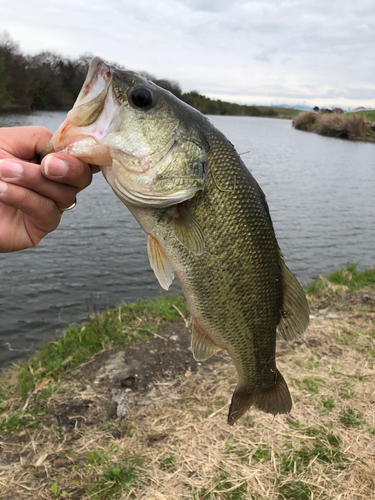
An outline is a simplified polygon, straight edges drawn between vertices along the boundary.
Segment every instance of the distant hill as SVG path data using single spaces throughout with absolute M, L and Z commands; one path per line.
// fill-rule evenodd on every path
M 284 108 L 291 108 L 301 110 L 312 110 L 313 108 L 308 106 L 300 105 L 294 105 L 284 104 L 280 104 L 279 107 Z

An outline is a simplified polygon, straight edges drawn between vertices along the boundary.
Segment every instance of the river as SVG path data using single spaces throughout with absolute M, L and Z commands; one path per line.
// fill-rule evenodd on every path
M 304 286 L 319 275 L 327 273 L 350 262 L 357 262 L 360 268 L 375 266 L 375 201 L 375 148 L 374 144 L 353 142 L 325 137 L 292 129 L 290 120 L 244 117 L 210 116 L 212 123 L 223 132 L 234 145 L 239 153 L 249 151 L 242 158 L 266 194 L 277 237 L 287 264 Z M 59 228 L 44 239 L 37 248 L 0 256 L 0 364 L 8 363 L 26 356 L 38 347 L 41 340 L 54 338 L 67 325 L 87 319 L 88 314 L 96 310 L 101 311 L 122 301 L 130 301 L 159 295 L 161 289 L 148 263 L 144 233 L 122 203 L 115 196 L 101 174 L 96 174 L 91 186 L 78 195 L 77 208 L 63 215 Z M 54 131 L 66 116 L 65 112 L 35 112 L 27 115 L 17 114 L 0 114 L 0 126 L 42 125 Z M 173 290 L 179 290 L 178 284 L 173 284 Z

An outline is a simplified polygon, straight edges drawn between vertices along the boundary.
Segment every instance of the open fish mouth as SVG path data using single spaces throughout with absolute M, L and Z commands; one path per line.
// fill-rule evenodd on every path
M 112 74 L 111 69 L 107 64 L 98 58 L 94 58 L 91 62 L 86 79 L 73 107 L 69 112 L 66 119 L 60 126 L 42 153 L 42 157 L 51 152 L 58 152 L 75 156 L 86 162 L 100 166 L 108 165 L 112 163 L 109 147 L 103 140 L 109 133 L 114 112 L 118 106 L 116 98 L 111 91 Z
M 87 163 L 99 166 L 110 185 L 121 200 L 139 206 L 165 207 L 190 199 L 199 190 L 204 188 L 206 180 L 206 153 L 199 140 L 181 127 L 181 123 L 164 101 L 164 95 L 159 96 L 161 89 L 143 77 L 133 72 L 119 70 L 107 64 L 99 58 L 94 58 L 91 62 L 86 79 L 73 107 L 42 153 L 42 157 L 51 152 L 58 152 L 72 155 Z

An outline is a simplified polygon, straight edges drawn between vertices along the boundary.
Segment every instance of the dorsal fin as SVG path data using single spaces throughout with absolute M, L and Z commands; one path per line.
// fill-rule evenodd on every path
M 218 351 L 221 350 L 209 337 L 198 325 L 194 318 L 192 320 L 192 335 L 191 344 L 193 355 L 196 361 L 204 361 L 213 355 Z
M 151 268 L 152 268 L 162 288 L 163 288 L 167 291 L 175 276 L 174 271 L 167 258 L 161 246 L 157 240 L 148 234 L 146 234 L 147 242 L 147 250 Z
M 280 313 L 280 319 L 277 326 L 278 330 L 285 340 L 291 340 L 304 332 L 309 323 L 309 308 L 305 294 L 302 288 L 294 276 L 284 263 L 283 256 L 280 250 L 280 262 L 282 271 L 283 289 L 283 304 Z
M 178 208 L 178 214 L 172 219 L 171 224 L 176 237 L 179 241 L 184 246 L 195 255 L 200 255 L 203 253 L 205 242 L 203 232 L 197 220 L 189 213 L 187 209 L 180 205 Z

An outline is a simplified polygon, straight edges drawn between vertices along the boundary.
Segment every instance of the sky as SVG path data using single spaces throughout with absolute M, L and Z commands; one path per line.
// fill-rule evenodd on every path
M 212 98 L 247 104 L 283 104 L 341 108 L 375 107 L 375 0 L 261 0 L 257 1 L 235 0 L 65 0 L 0 0 L 0 31 L 7 30 L 13 40 L 18 42 L 23 53 L 32 55 L 46 49 L 74 58 L 88 52 L 107 61 L 115 61 L 131 70 L 148 72 L 158 77 L 178 81 L 183 91 L 195 90 Z

